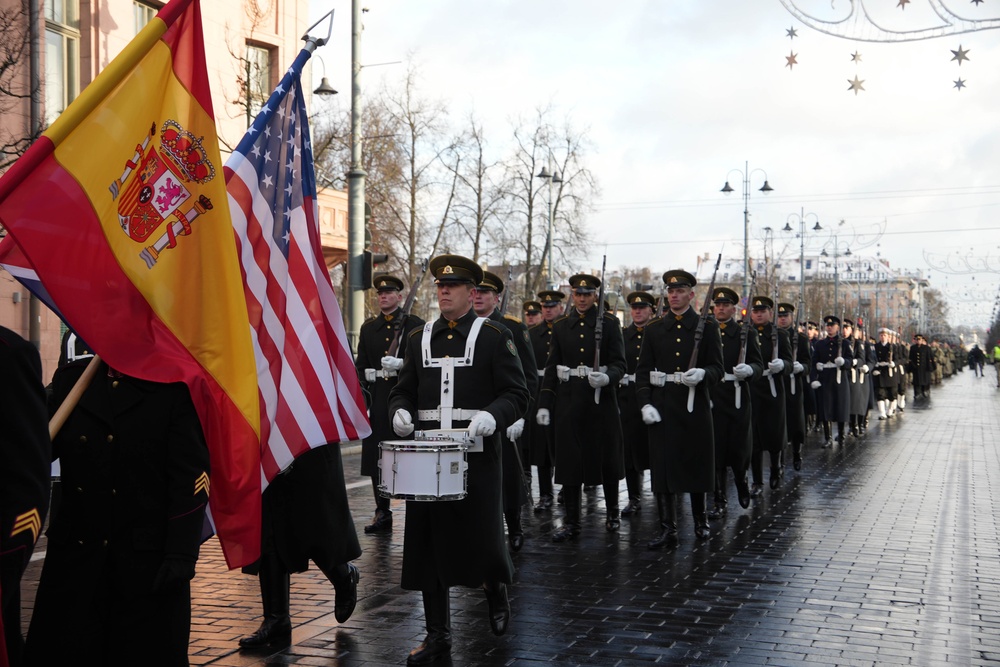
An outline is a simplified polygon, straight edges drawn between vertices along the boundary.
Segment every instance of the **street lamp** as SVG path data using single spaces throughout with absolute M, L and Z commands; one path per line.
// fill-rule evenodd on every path
M 748 252 L 749 234 L 749 219 L 748 204 L 750 196 L 750 182 L 752 174 L 760 171 L 764 176 L 764 182 L 759 191 L 766 194 L 774 190 L 768 183 L 766 172 L 758 168 L 750 171 L 746 161 L 744 170 L 734 169 L 727 174 L 727 179 L 723 187 L 720 191 L 728 195 L 734 191 L 729 182 L 728 177 L 735 172 L 741 174 L 742 194 L 744 202 L 743 269 L 743 294 L 750 298 L 746 293 L 748 289 L 749 273 L 749 256 Z
M 805 300 L 804 295 L 805 291 L 804 258 L 806 223 L 807 217 L 812 216 L 815 220 L 815 224 L 812 228 L 813 231 L 821 231 L 824 229 L 820 224 L 818 216 L 814 213 L 805 214 L 804 208 L 800 208 L 800 212 L 797 214 L 793 213 L 788 216 L 785 227 L 781 231 L 788 232 L 793 232 L 791 221 L 797 217 L 800 228 L 799 234 L 800 242 L 800 272 L 799 317 L 805 319 Z
M 547 229 L 546 252 L 547 256 L 546 269 L 546 285 L 548 289 L 554 289 L 555 285 L 553 279 L 553 184 L 563 184 L 563 182 L 558 171 L 554 171 L 550 174 L 545 165 L 535 177 L 547 181 L 548 185 L 548 200 L 547 204 L 548 208 Z
M 844 244 L 844 251 L 840 250 L 841 246 L 838 238 L 838 234 L 835 229 L 831 239 L 821 251 L 821 256 L 826 257 L 830 256 L 827 251 L 827 247 L 832 241 L 834 272 L 834 314 L 840 313 L 839 304 L 839 270 L 838 261 L 840 256 L 851 256 L 852 253 L 846 241 Z M 845 221 L 841 220 L 838 227 L 843 225 Z

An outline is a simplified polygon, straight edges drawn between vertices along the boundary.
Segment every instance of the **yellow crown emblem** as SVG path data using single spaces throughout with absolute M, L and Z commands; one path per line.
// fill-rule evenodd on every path
M 723 292 L 719 292 L 716 297 L 716 299 L 720 299 L 725 298 L 725 294 Z
M 450 265 L 446 265 L 442 270 L 442 274 L 448 275 L 449 274 L 454 274 L 454 270 L 452 266 Z
M 387 284 L 385 280 L 384 280 L 380 282 L 379 287 L 385 287 Z
M 757 299 L 759 300 L 756 300 L 754 305 L 757 306 L 759 306 L 763 305 L 761 300 Z
M 641 303 L 642 301 L 641 297 L 637 296 L 634 300 L 633 303 Z
M 672 276 L 669 280 L 670 283 L 675 283 L 677 282 L 677 278 L 676 276 Z
M 581 279 L 578 286 L 581 287 L 586 287 L 586 281 L 583 279 Z

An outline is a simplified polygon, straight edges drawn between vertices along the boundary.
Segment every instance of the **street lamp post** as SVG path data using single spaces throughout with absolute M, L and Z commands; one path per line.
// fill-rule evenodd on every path
M 544 165 L 535 177 L 547 181 L 548 187 L 548 199 L 547 206 L 548 210 L 546 252 L 547 256 L 546 267 L 546 285 L 547 289 L 554 289 L 555 285 L 553 279 L 553 248 L 554 244 L 553 231 L 553 185 L 564 183 L 558 171 L 549 172 Z
M 838 235 L 835 230 L 832 236 L 834 275 L 834 314 L 840 313 L 839 302 L 839 256 L 851 256 L 851 249 L 845 244 L 844 246 L 845 250 L 841 253 Z M 826 246 L 821 251 L 821 256 L 829 257 Z
M 362 25 L 360 0 L 352 0 L 352 66 L 351 89 L 351 156 L 348 174 L 348 289 L 346 315 L 348 341 L 356 353 L 360 330 L 364 315 L 363 255 L 365 239 L 364 205 L 366 172 L 362 167 L 362 131 L 361 127 L 362 109 L 361 86 L 361 37 Z
M 759 171 L 764 175 L 764 182 L 759 191 L 766 194 L 774 190 L 768 183 L 766 172 L 762 169 L 757 168 L 750 172 L 747 161 L 743 170 L 736 169 L 730 170 L 721 192 L 727 195 L 735 190 L 729 184 L 728 176 L 735 172 L 741 174 L 742 188 L 742 194 L 744 202 L 744 223 L 743 246 L 743 293 L 746 299 L 750 296 L 746 294 L 749 283 L 749 255 L 748 251 L 749 237 L 749 217 L 748 206 L 750 195 L 750 182 L 752 174 Z
M 820 224 L 818 216 L 814 213 L 805 214 L 804 208 L 800 208 L 799 214 L 790 214 L 782 231 L 789 232 L 793 231 L 791 224 L 792 219 L 798 218 L 800 229 L 799 233 L 800 243 L 800 272 L 799 317 L 804 319 L 805 315 L 804 309 L 805 307 L 805 279 L 804 268 L 805 264 L 804 257 L 805 244 L 806 220 L 808 216 L 814 217 L 816 221 L 814 227 L 812 227 L 812 231 L 821 231 L 824 229 Z

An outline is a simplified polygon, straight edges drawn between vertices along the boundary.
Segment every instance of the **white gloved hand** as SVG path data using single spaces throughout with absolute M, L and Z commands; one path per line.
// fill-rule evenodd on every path
M 805 370 L 803 365 L 797 361 L 793 361 L 793 374 L 800 374 Z
M 872 373 L 873 376 L 878 376 L 882 373 L 878 370 L 874 370 Z
M 817 389 L 821 387 L 821 383 L 817 380 L 811 383 L 811 387 L 814 389 Z
M 784 368 L 784 364 L 783 360 L 779 359 L 773 359 L 768 364 L 768 369 L 771 371 L 772 375 L 781 373 Z
M 861 368 L 861 371 L 865 373 L 867 373 L 870 371 L 870 367 L 866 364 L 863 364 Z
M 401 358 L 390 356 L 386 356 L 381 359 L 381 366 L 383 370 L 390 371 L 399 371 L 403 365 L 403 359 Z
M 845 360 L 843 357 L 839 356 L 835 358 L 834 363 L 835 363 L 837 367 L 841 367 L 845 364 Z
M 745 363 L 742 363 L 735 366 L 733 370 L 733 373 L 740 381 L 749 379 L 753 374 L 753 368 L 749 365 Z
M 410 413 L 404 409 L 398 409 L 395 413 L 392 420 L 392 426 L 395 433 L 399 436 L 404 437 L 409 435 L 414 431 L 414 427 Z
M 853 358 L 855 359 L 852 359 L 852 367 L 856 367 L 858 364 L 859 360 L 857 358 Z
M 598 388 L 606 386 L 609 384 L 609 377 L 606 373 L 594 371 L 589 373 L 588 378 L 589 385 L 593 388 Z
M 651 425 L 661 421 L 661 417 L 657 409 L 649 403 L 641 407 L 641 413 L 644 424 Z
M 506 433 L 509 440 L 514 441 L 521 437 L 523 433 L 525 425 L 525 419 L 520 418 L 507 428 Z
M 536 417 L 536 421 L 538 425 L 545 426 L 550 426 L 550 411 L 545 408 L 541 408 L 537 410 Z
M 890 361 L 889 363 L 889 367 L 891 368 L 895 368 L 896 366 L 895 362 L 894 361 Z
M 817 362 L 816 365 L 816 370 L 821 373 L 824 369 L 824 364 L 821 362 Z
M 684 386 L 693 387 L 700 383 L 705 378 L 705 370 L 700 368 L 692 368 L 682 374 L 681 381 Z
M 492 414 L 486 411 L 479 411 L 473 417 L 467 429 L 472 436 L 492 436 L 496 429 L 496 421 Z

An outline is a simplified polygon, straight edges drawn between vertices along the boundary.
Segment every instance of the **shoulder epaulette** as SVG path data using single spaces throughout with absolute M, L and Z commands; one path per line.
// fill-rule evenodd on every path
M 520 324 L 521 323 L 520 319 L 514 316 L 508 314 L 504 314 L 503 317 L 504 319 L 513 321 Z
M 418 326 L 409 331 L 407 334 L 408 337 L 411 337 L 416 334 L 420 333 L 424 330 L 422 326 Z
M 487 319 L 483 324 L 484 327 L 489 327 L 500 333 L 503 333 L 509 330 L 498 325 L 493 321 Z
M 555 319 L 552 323 L 554 324 L 561 321 L 568 319 L 568 315 L 563 315 Z

